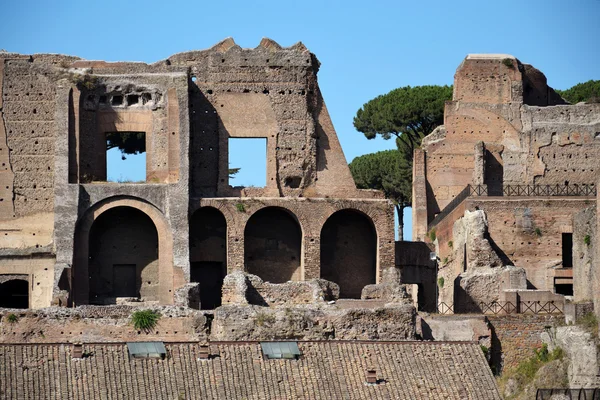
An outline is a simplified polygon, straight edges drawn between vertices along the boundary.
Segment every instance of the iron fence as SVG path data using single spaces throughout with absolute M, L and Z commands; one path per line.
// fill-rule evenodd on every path
M 597 187 L 593 184 L 574 184 L 572 185 L 503 185 L 500 187 L 490 189 L 488 185 L 468 185 L 449 203 L 442 209 L 428 225 L 428 230 L 430 230 L 440 222 L 463 202 L 467 198 L 471 196 L 526 196 L 530 197 L 535 196 L 597 196 Z
M 427 304 L 423 305 L 419 305 L 419 310 L 423 311 L 427 311 L 443 315 L 458 314 L 478 314 L 493 315 L 516 314 L 563 314 L 563 304 L 552 301 L 543 302 L 537 301 L 521 301 L 517 303 L 509 302 L 501 302 L 497 301 L 488 303 L 482 302 L 476 303 L 460 304 L 455 311 L 455 305 L 451 303 L 440 302 L 436 305 Z
M 549 400 L 558 398 L 562 399 L 583 400 L 600 400 L 600 388 L 578 388 L 574 389 L 558 388 L 552 389 L 538 389 L 536 393 L 536 400 Z

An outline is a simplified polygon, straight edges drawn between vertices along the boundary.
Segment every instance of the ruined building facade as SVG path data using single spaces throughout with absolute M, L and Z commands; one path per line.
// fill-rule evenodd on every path
M 468 55 L 455 74 L 453 99 L 445 105 L 444 124 L 425 138 L 421 149 L 415 152 L 413 176 L 413 235 L 414 239 L 435 243 L 439 259 L 439 301 L 460 307 L 501 300 L 511 301 L 527 297 L 552 301 L 554 294 L 572 295 L 575 301 L 591 301 L 598 291 L 594 261 L 598 240 L 596 234 L 596 187 L 600 170 L 600 104 L 568 104 L 549 86 L 541 72 L 509 55 Z
M 363 287 L 380 281 L 383 269 L 394 266 L 393 206 L 377 192 L 356 189 L 317 83 L 318 60 L 300 43 L 286 49 L 265 38 L 256 49 L 242 49 L 229 38 L 208 50 L 180 53 L 153 64 L 91 61 L 63 55 L 0 53 L 0 162 L 0 281 L 3 306 L 44 307 L 54 305 L 115 304 L 121 299 L 140 300 L 149 304 L 173 304 L 179 295 L 199 283 L 203 309 L 221 304 L 221 285 L 226 274 L 243 270 L 273 283 L 323 278 L 339 284 L 341 297 L 360 297 Z M 146 157 L 146 182 L 137 183 L 106 182 L 107 134 L 144 134 Z M 228 142 L 230 138 L 266 138 L 267 184 L 261 188 L 234 187 L 229 183 Z

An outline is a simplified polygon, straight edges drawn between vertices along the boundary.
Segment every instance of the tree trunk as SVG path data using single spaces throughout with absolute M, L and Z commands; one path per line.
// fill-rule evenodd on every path
M 403 231 L 404 226 L 403 217 L 403 212 L 404 206 L 396 203 L 395 207 L 398 214 L 398 222 L 399 220 L 398 229 L 398 235 L 399 241 L 403 241 L 404 240 Z

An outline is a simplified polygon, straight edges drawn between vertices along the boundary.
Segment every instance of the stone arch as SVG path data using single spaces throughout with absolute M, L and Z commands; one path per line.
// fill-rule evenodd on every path
M 246 272 L 260 276 L 263 280 L 275 283 L 283 283 L 291 280 L 298 281 L 303 279 L 302 257 L 303 249 L 302 240 L 303 236 L 301 226 L 296 216 L 290 211 L 281 207 L 264 207 L 252 214 L 246 224 L 244 232 L 244 261 Z
M 25 309 L 29 308 L 29 282 L 25 279 L 11 279 L 0 283 L 0 308 L 14 308 Z
M 158 286 L 155 291 L 155 295 L 150 296 L 162 304 L 173 304 L 173 242 L 171 230 L 167 220 L 159 209 L 143 200 L 137 198 L 120 196 L 105 199 L 95 204 L 86 211 L 77 223 L 75 237 L 74 281 L 73 285 L 75 305 L 89 304 L 90 286 L 89 279 L 90 275 L 89 266 L 90 249 L 89 242 L 91 231 L 95 221 L 108 211 L 117 208 L 127 208 L 136 210 L 146 216 L 151 222 L 156 230 L 158 245 L 157 270 Z
M 321 273 L 321 278 L 335 282 L 340 286 L 340 297 L 349 298 L 360 298 L 363 287 L 367 285 L 376 283 L 377 271 L 377 250 L 378 238 L 376 229 L 371 218 L 364 213 L 355 209 L 343 209 L 335 212 L 327 219 L 322 228 L 320 241 L 321 249 L 320 257 Z
M 221 291 L 224 277 L 227 273 L 227 222 L 225 217 L 219 209 L 209 206 L 198 208 L 190 217 L 189 226 L 190 272 L 190 281 L 200 283 L 200 301 L 201 309 L 213 309 L 221 305 Z

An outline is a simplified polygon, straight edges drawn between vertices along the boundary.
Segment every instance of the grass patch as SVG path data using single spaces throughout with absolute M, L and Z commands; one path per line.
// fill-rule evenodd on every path
M 160 318 L 160 314 L 152 310 L 139 310 L 132 313 L 131 318 L 131 322 L 136 330 L 140 330 L 145 332 L 149 332 L 155 328 Z
M 8 323 L 14 324 L 14 323 L 18 322 L 19 319 L 17 315 L 13 313 L 9 313 L 6 318 Z
M 542 236 L 542 232 L 540 228 L 536 227 L 534 231 L 537 236 L 540 237 Z
M 502 64 L 509 68 L 514 69 L 514 67 L 513 60 L 509 58 L 505 58 L 502 60 Z
M 246 211 L 245 206 L 243 203 L 237 203 L 235 206 L 237 210 L 237 211 L 241 212 L 245 212 Z
M 271 325 L 275 322 L 275 317 L 272 315 L 265 313 L 261 312 L 257 314 L 256 319 L 256 323 L 258 326 Z
M 591 239 L 590 235 L 586 235 L 584 238 L 584 244 L 588 246 L 591 244 Z
M 534 355 L 518 364 L 513 370 L 505 372 L 499 380 L 499 387 L 503 388 L 509 379 L 516 379 L 520 391 L 510 398 L 518 397 L 520 393 L 527 385 L 533 381 L 536 374 L 542 366 L 552 361 L 560 360 L 564 357 L 564 353 L 561 348 L 557 347 L 550 353 L 548 349 L 547 344 L 543 344 L 541 348 L 537 349 L 534 349 Z
M 437 282 L 439 287 L 442 288 L 444 287 L 444 283 L 445 283 L 444 277 L 439 277 Z
M 436 239 L 436 231 L 437 230 L 433 229 L 428 233 L 429 240 L 430 238 L 431 242 L 434 242 Z
M 449 248 L 453 248 L 453 241 L 448 241 L 448 246 Z

